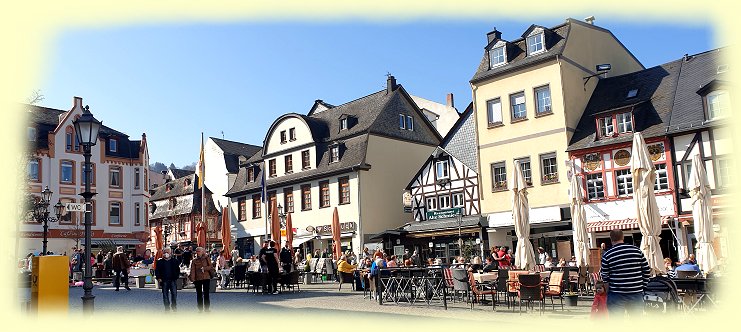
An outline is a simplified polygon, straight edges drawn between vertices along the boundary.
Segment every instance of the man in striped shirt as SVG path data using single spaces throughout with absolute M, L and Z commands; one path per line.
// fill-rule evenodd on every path
M 622 317 L 627 310 L 629 315 L 641 315 L 643 307 L 643 291 L 649 279 L 650 271 L 647 261 L 642 252 L 635 246 L 623 243 L 624 238 L 622 230 L 611 230 L 610 235 L 612 247 L 602 255 L 601 264 L 601 276 L 607 287 L 607 306 L 611 317 Z

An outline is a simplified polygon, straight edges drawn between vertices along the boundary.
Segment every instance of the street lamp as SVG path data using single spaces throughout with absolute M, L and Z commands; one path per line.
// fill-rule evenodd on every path
M 173 228 L 172 224 L 168 222 L 170 220 L 166 218 L 163 218 L 162 225 L 163 223 L 163 233 L 164 237 L 163 248 L 166 248 L 168 243 L 168 239 L 169 235 L 173 233 Z
M 461 229 L 463 220 L 463 210 L 461 207 L 457 216 L 458 230 L 458 237 L 459 251 L 461 255 L 462 257 L 463 255 L 463 242 L 461 233 Z
M 85 179 L 84 186 L 85 191 L 80 194 L 85 200 L 85 253 L 84 257 L 86 261 L 91 257 L 91 200 L 95 193 L 90 192 L 91 174 L 90 168 L 91 147 L 97 144 L 99 131 L 102 123 L 93 117 L 89 110 L 89 106 L 86 105 L 80 117 L 73 122 L 77 138 L 83 148 L 84 164 L 84 175 Z M 89 263 L 85 265 L 83 289 L 85 294 L 82 296 L 83 308 L 83 313 L 87 315 L 91 315 L 94 308 L 94 297 L 92 294 L 92 267 Z
M 286 227 L 286 218 L 287 214 L 283 212 L 283 208 L 279 203 L 277 207 L 278 211 L 278 215 L 280 219 L 280 223 L 282 229 Z M 278 245 L 280 245 L 280 233 L 279 235 L 278 233 L 277 238 Z M 288 232 L 287 228 L 285 232 Z M 272 240 L 276 240 L 275 238 Z M 275 237 L 275 235 L 272 236 Z
M 33 210 L 33 216 L 36 221 L 43 224 L 42 255 L 46 255 L 47 251 L 48 222 L 57 222 L 61 217 L 61 213 L 63 205 L 59 202 L 53 206 L 57 218 L 49 217 L 49 211 L 48 209 L 53 192 L 46 186 L 44 190 L 41 193 L 41 199 L 37 202 L 34 203 Z

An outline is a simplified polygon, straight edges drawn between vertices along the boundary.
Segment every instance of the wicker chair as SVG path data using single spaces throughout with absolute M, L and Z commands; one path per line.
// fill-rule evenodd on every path
M 484 300 L 486 295 L 488 294 L 492 296 L 492 310 L 495 310 L 496 301 L 495 298 L 497 292 L 496 288 L 491 288 L 485 284 L 477 284 L 475 280 L 472 272 L 468 272 L 469 278 L 469 282 L 470 288 L 476 302 L 480 300 Z M 473 309 L 474 301 L 471 301 L 471 309 Z
M 554 296 L 560 298 L 562 311 L 564 310 L 563 300 L 564 284 L 564 272 L 560 271 L 555 271 L 550 274 L 549 282 L 545 291 L 544 295 L 551 298 L 552 307 L 555 311 L 555 304 L 553 300 Z
M 459 293 L 463 292 L 466 296 L 467 301 L 470 300 L 470 289 L 468 276 L 468 272 L 463 269 L 451 269 L 453 280 L 453 289 L 454 303 L 455 299 Z
M 518 292 L 520 298 L 518 307 L 521 313 L 521 307 L 523 302 L 527 302 L 526 308 L 531 305 L 534 300 L 540 302 L 541 314 L 542 314 L 544 306 L 544 298 L 543 289 L 541 285 L 541 279 L 539 274 L 518 274 L 519 289 Z
M 342 285 L 345 283 L 350 283 L 353 289 L 354 289 L 354 278 L 353 273 L 347 273 L 338 271 L 339 275 L 339 286 L 338 290 L 341 290 Z
M 233 284 L 235 288 L 240 287 L 240 288 L 244 288 L 244 284 L 246 280 L 247 276 L 246 274 L 247 266 L 243 264 L 241 265 L 236 265 L 232 270 L 234 275 L 233 278 Z

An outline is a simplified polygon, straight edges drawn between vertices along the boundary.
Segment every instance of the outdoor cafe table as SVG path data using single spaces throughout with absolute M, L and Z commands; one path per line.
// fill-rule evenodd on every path
M 690 311 L 694 310 L 696 306 L 700 304 L 703 299 L 707 298 L 711 303 L 715 303 L 712 294 L 708 292 L 707 283 L 713 279 L 701 278 L 671 278 L 677 287 L 677 290 L 683 291 L 687 294 L 699 294 L 691 303 L 683 303 L 686 311 Z
M 494 282 L 497 280 L 498 276 L 498 272 L 487 272 L 485 273 L 473 273 L 474 280 L 479 283 L 485 283 Z

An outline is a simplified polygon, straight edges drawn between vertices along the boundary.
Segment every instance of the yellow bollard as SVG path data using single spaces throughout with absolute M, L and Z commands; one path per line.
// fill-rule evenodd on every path
M 31 312 L 43 312 L 66 313 L 68 310 L 69 298 L 69 283 L 68 279 L 69 267 L 69 259 L 65 256 L 43 256 L 39 257 L 33 257 L 33 263 L 31 277 Z

